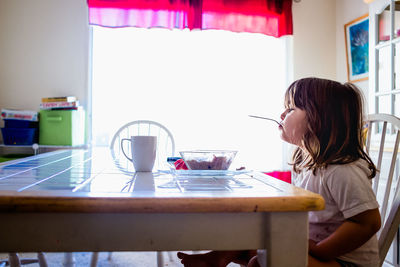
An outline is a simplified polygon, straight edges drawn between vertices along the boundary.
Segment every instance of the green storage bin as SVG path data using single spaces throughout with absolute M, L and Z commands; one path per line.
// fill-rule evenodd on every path
M 74 146 L 83 145 L 85 140 L 85 114 L 84 110 L 80 109 L 81 110 L 41 110 L 39 113 L 39 145 L 55 145 Z

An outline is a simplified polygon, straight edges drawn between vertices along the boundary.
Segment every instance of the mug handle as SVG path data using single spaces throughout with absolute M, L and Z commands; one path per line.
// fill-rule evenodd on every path
M 125 157 L 132 162 L 133 161 L 132 158 L 128 157 L 124 150 L 123 146 L 123 142 L 126 141 L 131 141 L 131 139 L 123 138 L 121 141 L 121 149 Z

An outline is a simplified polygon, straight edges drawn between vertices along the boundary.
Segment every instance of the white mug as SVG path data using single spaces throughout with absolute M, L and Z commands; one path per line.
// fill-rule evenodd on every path
M 157 136 L 131 136 L 131 138 L 123 138 L 121 141 L 121 147 L 122 151 L 126 158 L 132 162 L 134 166 L 136 172 L 151 172 L 153 168 L 155 162 L 157 145 Z M 123 143 L 125 141 L 130 141 L 131 145 L 132 159 L 127 155 L 124 150 Z

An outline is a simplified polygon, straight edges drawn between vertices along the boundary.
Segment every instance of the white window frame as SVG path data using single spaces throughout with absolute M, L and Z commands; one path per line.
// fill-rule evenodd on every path
M 391 99 L 390 104 L 390 114 L 395 116 L 395 95 L 400 96 L 400 88 L 396 88 L 395 82 L 396 78 L 395 68 L 396 44 L 400 44 L 400 37 L 395 37 L 394 33 L 395 29 L 394 14 L 395 0 L 376 0 L 370 4 L 369 8 L 370 12 L 369 19 L 370 19 L 369 30 L 370 28 L 369 41 L 370 46 L 369 51 L 370 78 L 369 76 L 369 105 L 370 113 L 379 113 L 379 98 L 385 96 L 390 96 Z M 382 91 L 379 90 L 379 51 L 390 46 L 390 64 L 389 68 L 390 76 L 390 82 L 389 80 L 390 87 L 388 90 Z M 381 14 L 387 6 L 390 6 L 391 19 L 390 24 L 390 40 L 379 42 L 379 14 Z

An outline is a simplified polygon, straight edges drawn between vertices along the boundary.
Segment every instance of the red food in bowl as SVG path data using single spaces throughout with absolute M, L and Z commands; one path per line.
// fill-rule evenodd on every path
M 188 169 L 195 170 L 227 170 L 230 166 L 237 152 L 238 151 L 220 150 L 197 150 L 193 151 L 186 151 L 180 152 L 182 157 L 187 165 Z

